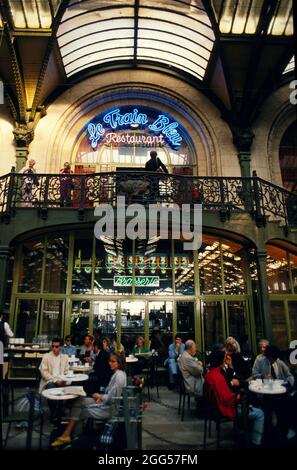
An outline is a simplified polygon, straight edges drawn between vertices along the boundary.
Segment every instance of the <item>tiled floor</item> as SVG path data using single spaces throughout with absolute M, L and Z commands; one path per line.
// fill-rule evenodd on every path
M 145 410 L 143 414 L 142 431 L 142 450 L 194 450 L 202 448 L 203 440 L 203 421 L 197 418 L 195 401 L 191 399 L 191 407 L 189 410 L 186 403 L 185 416 L 183 423 L 178 413 L 178 405 L 179 395 L 177 391 L 170 391 L 164 386 L 159 388 L 160 398 L 157 399 L 155 387 L 151 392 L 151 400 L 149 403 L 144 395 Z M 18 449 L 25 448 L 26 438 L 26 429 L 20 429 L 12 428 L 11 433 L 12 438 L 8 442 L 7 449 Z M 234 444 L 232 430 L 232 423 L 225 423 L 222 428 L 222 440 L 221 444 L 222 448 L 232 448 Z M 42 449 L 49 449 L 49 435 L 54 426 L 49 422 L 47 409 L 46 411 L 44 430 L 42 441 Z M 38 427 L 33 432 L 32 448 L 37 450 L 39 436 L 38 431 Z M 207 442 L 207 448 L 215 449 L 215 430 L 213 425 L 212 437 Z M 16 398 L 24 394 L 24 390 L 20 389 L 16 393 Z M 6 430 L 6 425 L 4 425 L 4 435 Z

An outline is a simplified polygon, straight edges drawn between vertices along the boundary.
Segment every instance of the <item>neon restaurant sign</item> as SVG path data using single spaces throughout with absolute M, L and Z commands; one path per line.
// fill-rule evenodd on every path
M 159 287 L 159 276 L 136 276 L 134 279 L 133 276 L 114 276 L 113 283 L 114 286 L 118 286 L 123 287 L 130 286 L 134 285 L 138 287 Z
M 114 144 L 158 145 L 167 143 L 174 148 L 181 146 L 183 138 L 180 132 L 181 127 L 179 123 L 166 115 L 153 111 L 149 112 L 146 108 L 129 107 L 125 107 L 113 109 L 100 115 L 97 120 L 95 117 L 87 126 L 87 134 L 92 147 L 95 151 L 99 143 Z M 146 131 L 142 134 L 136 132 L 129 134 L 129 131 Z M 127 133 L 121 132 L 127 130 Z

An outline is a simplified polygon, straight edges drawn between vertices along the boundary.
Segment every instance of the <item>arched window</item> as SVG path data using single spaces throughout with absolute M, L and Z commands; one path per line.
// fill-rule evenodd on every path
M 284 134 L 281 141 L 279 151 L 280 166 L 283 184 L 285 188 L 291 191 L 297 191 L 297 121 L 294 121 L 288 128 Z

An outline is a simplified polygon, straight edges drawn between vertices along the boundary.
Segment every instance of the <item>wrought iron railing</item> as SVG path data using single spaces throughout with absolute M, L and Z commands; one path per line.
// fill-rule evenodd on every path
M 184 176 L 140 171 L 130 172 L 122 171 L 105 173 L 60 175 L 62 174 L 38 174 L 34 175 L 11 173 L 0 177 L 0 212 L 4 221 L 8 221 L 18 208 L 37 208 L 46 214 L 48 209 L 65 208 L 83 210 L 102 204 L 117 205 L 117 196 L 125 196 L 126 204 L 137 203 L 147 205 L 151 203 L 184 204 L 202 203 L 203 210 L 218 211 L 223 221 L 235 212 L 250 212 L 258 226 L 264 225 L 269 218 L 278 219 L 285 227 L 297 225 L 297 195 L 257 177 L 255 172 L 251 178 L 235 177 L 206 177 Z

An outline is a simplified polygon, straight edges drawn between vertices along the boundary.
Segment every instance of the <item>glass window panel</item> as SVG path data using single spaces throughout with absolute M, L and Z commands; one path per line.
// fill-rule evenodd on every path
M 239 343 L 241 347 L 241 352 L 245 354 L 251 354 L 250 347 L 248 331 L 247 314 L 246 310 L 247 306 L 246 302 L 235 301 L 233 302 L 227 302 L 229 331 L 228 336 L 234 337 Z
M 41 288 L 42 268 L 43 257 L 44 251 L 44 242 L 40 240 L 35 240 L 23 243 L 22 248 L 22 258 L 20 267 L 19 288 L 19 292 L 40 292 Z
M 193 62 L 200 66 L 203 71 L 207 66 L 208 61 L 203 58 L 199 55 L 197 55 L 196 51 L 192 50 L 192 51 L 184 48 L 176 44 L 174 46 L 174 50 L 171 49 L 173 45 L 166 42 L 157 41 L 153 41 L 149 39 L 138 39 L 138 49 L 140 54 L 143 49 L 155 50 L 164 52 L 168 54 L 172 54 L 177 56 L 182 57 L 189 62 Z
M 246 18 L 248 14 L 250 6 L 250 2 L 246 1 L 244 2 L 239 2 L 236 13 L 234 21 L 232 28 L 232 33 L 235 34 L 243 34 L 245 28 Z
M 79 58 L 83 57 L 91 61 L 95 58 L 99 58 L 98 54 L 102 54 L 106 52 L 110 53 L 111 50 L 117 50 L 121 48 L 133 48 L 133 41 L 129 38 L 125 39 L 119 38 L 115 43 L 106 42 L 98 44 L 91 44 L 77 50 L 72 53 L 67 55 L 68 56 L 64 58 L 64 62 L 65 68 L 74 61 L 80 65 Z M 116 45 L 116 47 L 112 47 Z
M 183 241 L 174 240 L 174 258 L 173 262 L 175 271 L 175 290 L 176 294 L 185 295 L 195 295 L 194 268 L 193 251 L 184 251 L 183 246 Z
M 76 60 L 71 66 L 65 67 L 66 74 L 70 76 L 75 73 L 77 73 L 85 68 L 97 65 L 104 62 L 109 62 L 114 60 L 123 59 L 130 60 L 133 56 L 133 49 L 129 49 L 125 50 L 124 49 L 120 50 L 119 48 L 118 53 L 119 54 L 106 56 L 106 55 L 105 51 L 101 60 L 90 62 L 89 63 L 88 58 L 85 58 L 79 61 L 80 65 L 81 64 L 79 67 Z
M 145 301 L 127 301 L 121 302 L 121 341 L 126 351 L 132 352 L 134 346 L 136 342 L 137 336 L 144 336 L 145 312 Z
M 267 245 L 267 265 L 268 287 L 270 293 L 286 293 L 290 292 L 290 288 L 289 269 L 286 251 L 275 246 Z
M 293 71 L 295 67 L 295 61 L 294 56 L 293 56 L 284 70 L 283 74 Z
M 114 8 L 100 9 L 98 11 L 98 4 L 97 6 L 96 11 L 88 11 L 88 7 L 83 14 L 78 14 L 74 16 L 69 20 L 65 21 L 66 17 L 63 16 L 62 22 L 59 27 L 59 34 L 87 24 L 91 24 L 96 21 L 99 23 L 104 23 L 112 21 L 123 21 L 127 20 L 127 17 L 130 17 L 130 22 L 133 23 L 134 15 L 134 9 L 129 7 L 125 8 L 112 9 Z
M 201 302 L 201 315 L 203 319 L 204 345 L 206 352 L 210 352 L 216 343 L 224 342 L 223 326 L 222 317 L 222 310 L 220 302 Z
M 194 320 L 194 304 L 191 302 L 177 302 L 176 306 L 177 318 L 177 333 L 181 335 L 184 342 L 190 339 L 195 339 Z
M 68 257 L 68 252 L 69 246 L 68 235 L 64 234 L 56 237 L 48 237 L 47 241 L 46 250 L 45 273 L 44 292 L 57 293 L 62 293 L 66 292 L 67 275 Z
M 6 281 L 5 292 L 4 303 L 3 307 L 2 312 L 7 319 L 9 316 L 11 299 L 13 280 L 13 270 L 15 257 L 16 256 L 12 255 L 9 257 L 6 277 Z
M 252 0 L 251 3 L 252 3 L 245 31 L 248 34 L 255 34 L 256 30 L 257 27 L 259 22 L 261 10 L 264 2 L 264 0 Z
M 80 51 L 84 48 L 92 46 L 97 46 L 98 49 L 100 49 L 102 43 L 113 43 L 110 47 L 114 44 L 116 48 L 115 39 L 115 35 L 120 38 L 131 38 L 133 41 L 134 35 L 134 29 L 123 29 L 117 30 L 111 29 L 107 31 L 98 31 L 97 28 L 94 28 L 96 32 L 91 33 L 88 27 L 85 32 L 85 36 L 83 36 L 83 32 L 80 28 L 80 37 L 72 40 L 67 44 L 64 40 L 64 46 L 60 48 L 64 59 L 68 58 L 68 55 L 79 49 Z M 62 36 L 61 41 L 61 46 L 63 43 L 62 39 L 65 37 Z
M 149 49 L 147 50 L 143 49 L 138 49 L 138 59 L 149 60 L 170 65 L 172 65 L 177 68 L 181 69 L 187 72 L 195 75 L 199 77 L 199 78 L 203 78 L 205 71 L 191 62 L 184 60 L 181 58 L 177 58 L 173 53 L 171 54 L 161 51 Z
M 277 17 L 273 16 L 272 20 L 271 21 L 269 30 L 269 34 L 276 35 L 283 35 L 285 32 L 286 25 L 288 20 L 291 15 L 292 17 L 292 0 L 283 0 L 279 2 L 279 7 L 277 11 Z M 293 27 L 291 33 L 289 34 L 293 34 Z
M 27 22 L 28 27 L 30 28 L 34 28 L 38 29 L 40 26 L 40 24 L 38 16 L 38 6 L 36 9 L 36 4 L 34 0 L 26 0 L 25 2 L 21 2 L 24 9 L 25 15 Z
M 271 301 L 271 312 L 272 328 L 272 332 L 273 344 L 283 350 L 288 350 L 288 341 L 287 322 L 286 324 L 284 305 L 282 301 Z
M 117 303 L 113 301 L 106 301 L 102 300 L 98 302 L 96 300 L 94 303 L 94 308 L 93 312 L 94 318 L 94 331 L 99 330 L 101 336 L 112 337 L 115 332 L 116 328 L 116 321 Z
M 221 271 L 220 250 L 220 244 L 217 238 L 209 236 L 204 235 L 202 244 L 199 250 L 198 259 L 199 268 L 200 290 L 200 294 L 223 294 L 222 277 Z
M 221 248 L 222 252 L 222 258 L 224 274 L 224 282 L 225 294 L 234 295 L 242 294 L 246 292 L 246 272 L 244 266 L 244 252 L 242 248 L 239 244 L 232 242 L 228 240 L 222 240 Z
M 99 6 L 98 0 L 85 0 L 82 2 L 78 2 L 78 0 L 71 0 L 69 5 L 63 17 L 63 21 L 68 20 L 77 15 L 80 15 L 85 12 L 91 10 L 98 10 L 95 12 L 93 12 L 93 15 L 100 16 L 105 12 L 100 10 L 109 7 L 115 6 L 119 7 L 123 5 L 126 6 L 134 6 L 135 0 L 100 0 L 100 9 Z M 118 10 L 112 9 L 115 17 Z
M 289 301 L 288 304 L 289 315 L 290 321 L 291 336 L 291 340 L 297 340 L 297 301 Z
M 169 344 L 172 340 L 172 312 L 173 306 L 172 302 L 158 301 L 149 302 L 149 329 L 151 337 L 151 343 L 150 348 L 158 351 L 160 357 L 167 356 L 167 352 Z
M 141 22 L 145 22 L 146 19 L 152 19 L 156 20 L 159 24 L 157 29 L 161 30 L 163 29 L 162 25 L 163 21 L 172 23 L 172 28 L 176 25 L 182 25 L 185 30 L 189 29 L 196 32 L 200 35 L 205 35 L 210 41 L 215 39 L 214 33 L 210 25 L 211 24 L 206 24 L 194 19 L 187 16 L 176 13 L 158 9 L 153 9 L 141 8 L 139 14 L 139 26 L 142 26 Z M 191 35 L 191 31 L 187 31 L 187 36 Z
M 296 295 L 297 291 L 297 256 L 291 253 L 289 254 L 289 258 L 291 269 L 292 279 L 293 287 L 293 291 Z
M 73 339 L 72 343 L 79 346 L 83 344 L 83 339 L 89 332 L 90 302 L 90 301 L 86 300 L 84 301 L 73 301 L 71 310 L 70 319 L 70 333 Z
M 135 275 L 140 276 L 157 277 L 159 282 L 159 287 L 144 287 L 136 286 L 135 290 L 136 294 L 145 295 L 172 295 L 173 291 L 172 283 L 171 242 L 170 240 L 159 240 L 155 246 L 154 243 L 146 244 L 143 254 L 136 255 L 135 262 Z
M 31 343 L 33 340 L 37 326 L 38 312 L 38 300 L 19 300 L 18 305 L 17 317 L 16 322 L 16 326 L 15 337 L 24 338 L 26 342 Z
M 63 311 L 63 301 L 53 300 L 45 300 L 43 304 L 42 321 L 42 329 L 41 333 L 47 335 L 50 340 L 56 337 L 60 337 L 62 333 Z
M 26 28 L 26 23 L 22 7 L 22 5 L 19 1 L 15 1 L 10 3 L 10 6 L 14 22 L 14 24 L 16 28 Z
M 132 294 L 133 265 L 132 246 L 132 240 L 105 240 L 104 245 L 101 240 L 96 240 L 96 249 L 94 293 L 98 295 L 123 295 Z
M 91 229 L 90 233 L 82 232 L 78 232 L 75 234 L 74 251 L 73 265 L 72 282 L 72 293 L 77 294 L 84 294 L 91 293 L 92 273 L 92 255 L 93 239 Z
M 208 58 L 213 46 L 213 41 L 204 36 L 201 36 L 197 30 L 193 31 L 189 30 L 185 28 L 179 24 L 174 25 L 169 22 L 164 21 L 162 22 L 149 18 L 144 18 L 146 19 L 139 18 L 139 24 L 138 22 L 139 32 L 139 38 L 145 37 L 149 34 L 157 39 L 161 38 L 168 37 L 167 41 L 171 42 L 174 44 L 179 43 L 181 37 L 183 41 L 186 38 L 192 42 L 195 48 L 199 48 L 201 51 L 201 55 L 206 59 Z M 176 39 L 172 39 L 173 36 Z M 148 33 L 145 32 L 148 30 Z

